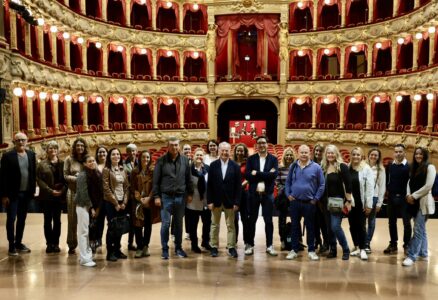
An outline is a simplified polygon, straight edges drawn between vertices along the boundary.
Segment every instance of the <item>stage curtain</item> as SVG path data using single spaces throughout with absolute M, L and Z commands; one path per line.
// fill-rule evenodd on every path
M 193 3 L 184 3 L 183 7 L 183 11 L 184 29 L 189 30 L 191 29 L 196 30 L 203 29 L 206 33 L 207 29 L 207 7 L 204 5 L 198 4 L 198 8 L 196 11 L 193 7 Z M 199 21 L 191 24 L 192 26 L 192 27 L 186 25 L 190 25 L 190 19 L 185 17 L 189 17 L 189 13 L 194 15 L 198 15 L 199 19 Z M 193 29 L 193 24 L 195 26 Z
M 172 5 L 169 9 L 167 6 L 167 2 L 165 1 L 159 1 L 161 0 L 157 1 L 157 26 L 161 29 L 167 28 L 171 31 L 173 29 L 179 29 L 179 13 L 178 4 L 174 2 L 170 2 L 173 4 Z M 170 13 L 172 10 L 173 14 Z M 174 13 L 174 18 L 173 16 Z
M 125 1 L 119 0 L 108 0 L 107 9 L 107 20 L 110 21 L 118 23 L 123 26 L 127 25 L 126 24 L 125 16 L 126 6 Z

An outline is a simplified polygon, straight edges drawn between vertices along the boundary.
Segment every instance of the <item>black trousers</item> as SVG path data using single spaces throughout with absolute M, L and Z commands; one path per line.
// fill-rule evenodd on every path
M 348 218 L 350 227 L 350 231 L 352 238 L 354 246 L 359 247 L 359 249 L 365 249 L 366 237 L 366 231 L 365 226 L 366 218 L 365 213 L 363 210 L 363 205 L 361 200 L 357 199 L 354 206 L 349 213 Z
M 315 244 L 316 248 L 319 245 L 328 244 L 329 238 L 329 232 L 324 211 L 326 210 L 326 204 L 322 203 L 318 203 L 316 208 L 315 217 L 315 226 L 314 224 L 315 232 Z M 324 208 L 325 205 L 325 210 Z
M 54 245 L 58 246 L 61 232 L 61 215 L 62 205 L 60 199 L 55 199 L 52 201 L 45 201 L 42 203 L 42 207 L 44 218 L 44 233 L 47 245 Z
M 108 226 L 106 237 L 107 255 L 114 254 L 120 252 L 121 244 L 121 240 L 122 236 L 111 231 L 109 224 L 113 218 L 125 215 L 126 213 L 126 209 L 117 211 L 112 203 L 106 201 L 105 204 L 107 214 Z
M 246 191 L 242 191 L 240 204 L 239 211 L 235 212 L 235 222 L 236 240 L 236 244 L 238 240 L 239 230 L 239 213 L 240 215 L 240 219 L 242 223 L 243 238 L 244 244 L 249 244 L 250 242 L 250 237 L 249 233 L 250 229 L 250 216 L 248 208 L 248 194 Z
M 210 237 L 211 215 L 211 211 L 207 209 L 203 209 L 202 211 L 194 210 L 187 208 L 185 210 L 185 222 L 187 227 L 191 242 L 191 248 L 198 247 L 198 240 L 197 231 L 199 219 L 200 217 L 202 221 L 202 245 L 209 245 Z
M 135 227 L 135 237 L 137 244 L 137 249 L 143 249 L 143 247 L 148 246 L 149 246 L 151 235 L 152 230 L 151 213 L 150 209 L 146 208 L 143 208 L 144 219 L 144 223 L 143 227 Z

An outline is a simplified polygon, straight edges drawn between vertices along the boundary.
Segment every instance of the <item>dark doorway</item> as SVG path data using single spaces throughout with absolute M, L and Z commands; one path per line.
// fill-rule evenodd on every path
M 244 120 L 246 115 L 250 115 L 250 120 L 266 120 L 266 129 L 269 143 L 277 144 L 277 130 L 278 114 L 276 106 L 270 101 L 261 99 L 241 100 L 236 100 L 228 100 L 221 104 L 218 110 L 218 121 L 217 125 L 218 131 L 217 133 L 219 141 L 229 141 L 229 121 L 236 120 Z

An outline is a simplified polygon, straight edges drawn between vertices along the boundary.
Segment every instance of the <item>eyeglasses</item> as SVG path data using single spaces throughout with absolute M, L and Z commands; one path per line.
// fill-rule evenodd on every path
M 23 143 L 27 141 L 27 139 L 16 139 L 15 142 L 19 142 Z

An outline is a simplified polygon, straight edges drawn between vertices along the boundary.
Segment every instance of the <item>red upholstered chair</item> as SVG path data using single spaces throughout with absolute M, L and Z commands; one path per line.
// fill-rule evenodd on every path
M 171 129 L 172 128 L 172 124 L 170 123 L 165 123 L 164 126 L 165 129 Z
M 91 70 L 88 70 L 88 74 L 92 76 L 95 76 L 96 75 L 95 71 Z
M 195 76 L 190 76 L 189 79 L 191 82 L 197 82 L 198 80 L 199 79 Z
M 152 77 L 149 75 L 144 75 L 143 78 L 145 80 L 150 80 L 148 81 L 152 80 Z
M 144 130 L 145 128 L 144 124 L 140 123 L 138 123 L 137 126 L 137 130 Z
M 172 77 L 172 81 L 179 81 L 179 76 L 177 75 L 173 76 Z
M 172 128 L 176 129 L 180 128 L 180 125 L 177 123 L 173 123 L 172 126 Z
M 199 34 L 205 34 L 205 31 L 201 29 L 199 29 L 199 31 L 198 29 L 196 33 Z
M 163 81 L 170 81 L 171 77 L 168 75 L 164 75 L 163 77 Z
M 146 129 L 153 129 L 153 124 L 149 123 L 146 123 L 145 125 Z

